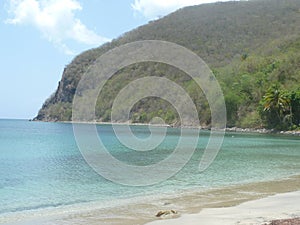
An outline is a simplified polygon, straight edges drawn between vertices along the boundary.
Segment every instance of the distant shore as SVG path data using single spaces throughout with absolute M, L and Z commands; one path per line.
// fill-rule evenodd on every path
M 269 134 L 280 134 L 285 135 L 300 136 L 300 130 L 290 131 L 279 131 L 272 129 L 267 129 L 263 128 L 259 129 L 251 128 L 241 128 L 233 127 L 231 128 L 226 128 L 226 131 L 231 132 L 248 133 L 252 133 Z
M 141 126 L 149 126 L 160 127 L 181 128 L 185 128 L 207 130 L 211 130 L 211 128 L 209 127 L 202 127 L 190 125 L 185 126 L 181 126 L 165 124 L 145 123 L 133 123 L 129 121 L 125 122 L 101 122 L 95 121 L 91 122 L 83 121 L 54 121 L 56 122 L 61 123 L 65 123 L 86 124 L 107 125 L 120 125 Z M 272 129 L 260 128 L 246 128 L 232 127 L 228 127 L 224 130 L 227 132 L 248 133 L 270 134 L 277 134 L 293 136 L 300 136 L 300 130 L 286 131 L 280 131 Z M 39 121 L 42 122 L 44 121 Z

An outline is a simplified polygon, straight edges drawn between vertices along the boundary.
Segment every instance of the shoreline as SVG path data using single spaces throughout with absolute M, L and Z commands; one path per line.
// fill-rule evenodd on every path
M 198 225 L 200 221 L 202 224 L 217 225 L 221 224 L 232 225 L 240 224 L 247 225 L 264 225 L 271 224 L 272 221 L 279 220 L 288 220 L 295 219 L 300 217 L 300 190 L 295 192 L 290 192 L 266 197 L 261 199 L 249 201 L 240 204 L 236 206 L 230 207 L 210 208 L 206 208 L 196 214 L 187 214 L 175 219 L 169 220 L 163 220 L 151 222 L 145 225 L 179 225 L 183 224 L 194 225 Z
M 150 225 L 175 225 L 174 221 L 189 221 L 191 217 L 196 216 L 209 209 L 217 210 L 222 210 L 228 207 L 234 208 L 244 204 L 250 201 L 255 201 L 279 194 L 300 191 L 300 175 L 295 175 L 288 178 L 284 178 L 276 180 L 256 182 L 203 190 L 193 189 L 195 190 L 182 190 L 172 194 L 164 195 L 145 196 L 133 201 L 130 199 L 121 201 L 115 207 L 103 207 L 97 203 L 77 205 L 70 206 L 66 208 L 55 208 L 53 212 L 51 209 L 42 210 L 37 212 L 19 212 L 19 216 L 16 217 L 16 214 L 11 214 L 9 220 L 0 220 L 0 224 L 13 224 L 17 225 L 40 224 L 61 224 L 68 225 L 75 224 L 80 225 L 87 224 L 94 225 L 103 224 L 126 225 L 139 225 L 143 224 Z M 155 217 L 160 210 L 176 210 L 178 214 L 161 218 Z M 274 219 L 281 219 L 277 217 L 270 217 L 270 221 Z M 212 223 L 203 223 L 207 225 Z M 182 223 L 192 225 L 190 223 Z M 241 223 L 244 225 L 247 223 Z M 299 203 L 298 208 L 300 209 Z
M 243 128 L 234 127 L 230 128 L 226 128 L 225 130 L 228 132 L 246 133 L 250 133 L 267 134 L 276 134 L 283 135 L 296 136 L 300 136 L 300 130 L 290 131 L 278 131 L 271 129 L 267 129 L 263 128 L 261 129 L 247 128 Z
M 185 215 L 196 214 L 207 208 L 213 208 L 234 207 L 251 201 L 255 201 L 275 195 L 285 193 L 300 191 L 300 175 L 295 175 L 290 177 L 277 180 L 255 182 L 240 184 L 218 188 L 214 188 L 206 190 L 190 190 L 187 194 L 184 190 L 176 193 L 176 195 L 165 196 L 160 198 L 138 202 L 124 206 L 118 212 L 117 218 L 99 218 L 98 216 L 101 211 L 88 212 L 93 216 L 88 217 L 84 216 L 84 221 L 83 223 L 73 220 L 73 216 L 69 217 L 70 224 L 87 224 L 94 225 L 103 224 L 130 225 L 139 225 L 144 224 L 146 225 L 157 222 L 162 221 L 170 222 L 165 225 L 173 225 L 174 220 L 184 217 Z M 164 219 L 156 217 L 156 214 L 162 210 L 174 210 L 179 213 L 175 215 L 167 215 Z M 78 213 L 77 218 L 82 221 L 82 215 Z M 187 223 L 182 223 L 185 224 L 191 224 Z M 275 217 L 274 219 L 279 219 Z
M 177 128 L 194 129 L 198 129 L 206 131 L 208 131 L 212 130 L 211 128 L 207 127 L 201 127 L 189 125 L 185 126 L 178 126 L 166 124 L 162 124 L 140 123 L 131 123 L 130 121 L 124 122 L 101 122 L 93 121 L 95 122 L 79 121 L 37 121 L 31 120 L 29 121 L 38 122 L 51 122 L 55 123 L 78 124 L 82 124 L 103 125 L 117 125 L 124 126 L 122 125 L 139 126 L 149 126 L 158 127 Z M 300 136 L 300 130 L 278 131 L 273 129 L 259 128 L 248 128 L 230 127 L 226 127 L 225 132 L 243 133 L 247 133 L 268 134 L 282 135 L 291 136 Z M 219 129 L 223 131 L 225 130 L 223 129 Z M 217 129 L 212 129 L 215 130 L 219 130 Z
M 260 225 L 271 222 L 273 220 L 300 217 L 300 175 L 296 175 L 285 179 L 259 182 L 243 184 L 235 186 L 230 186 L 226 188 L 213 190 L 207 194 L 215 192 L 222 200 L 216 203 L 204 204 L 204 207 L 199 206 L 193 207 L 192 206 L 175 218 L 170 217 L 165 219 L 160 217 L 156 220 L 145 224 L 146 225 L 182 225 L 180 224 L 196 225 L 200 222 L 204 224 L 215 225 L 223 224 L 230 225 L 234 225 L 239 224 L 248 225 L 247 220 L 250 220 L 249 225 Z M 290 210 L 290 214 L 286 213 L 286 215 L 281 217 L 277 214 L 272 215 L 271 210 L 264 215 L 267 219 L 258 223 L 255 220 L 255 215 L 248 215 L 247 212 L 251 212 L 259 206 L 260 201 L 265 201 L 269 208 L 272 202 L 267 201 L 269 198 L 273 198 L 277 199 L 277 196 L 289 194 L 290 193 L 297 193 L 295 197 L 297 198 L 293 205 L 294 209 Z M 188 203 L 192 205 L 194 202 L 199 200 L 199 196 L 192 195 L 184 200 L 188 200 Z M 245 212 L 239 211 L 241 206 L 246 205 L 249 203 L 252 207 L 246 207 Z M 232 215 L 238 216 L 240 213 L 244 213 L 244 218 L 230 217 Z M 285 204 L 279 204 L 278 210 L 281 206 L 285 207 Z M 264 212 L 264 206 L 258 210 Z M 216 215 L 220 217 L 214 222 Z M 295 208 L 299 210 L 299 212 L 295 212 Z M 258 219 L 263 218 L 261 214 Z M 227 217 L 228 221 L 224 222 Z M 206 197 L 205 199 L 210 199 Z

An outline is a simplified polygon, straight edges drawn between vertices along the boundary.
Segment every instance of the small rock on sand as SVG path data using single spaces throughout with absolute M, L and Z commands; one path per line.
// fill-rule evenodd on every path
M 156 217 L 163 217 L 172 215 L 177 214 L 178 214 L 178 212 L 174 210 L 161 210 L 163 211 L 159 211 L 156 215 Z

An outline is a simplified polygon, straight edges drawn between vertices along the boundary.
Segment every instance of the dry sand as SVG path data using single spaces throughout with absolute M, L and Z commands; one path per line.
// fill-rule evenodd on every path
M 189 225 L 197 225 L 201 224 L 218 225 L 222 224 L 229 225 L 235 225 L 239 224 L 246 225 L 260 225 L 271 221 L 275 219 L 280 219 L 293 218 L 300 217 L 300 191 L 296 191 L 298 192 L 293 192 L 281 194 L 247 202 L 241 204 L 237 206 L 224 208 L 213 208 L 203 209 L 199 214 L 184 215 L 179 218 L 167 220 L 162 220 L 151 222 L 146 225 L 180 225 L 184 224 Z
M 38 224 L 49 225 L 100 225 L 104 224 L 111 225 L 175 225 L 180 224 L 191 225 L 195 224 L 199 225 L 203 224 L 207 225 L 220 224 L 224 225 L 237 224 L 245 225 L 250 224 L 261 225 L 272 220 L 289 218 L 300 217 L 300 175 L 296 175 L 282 180 L 268 181 L 233 186 L 217 189 L 178 193 L 176 196 L 161 196 L 158 198 L 143 199 L 138 201 L 129 201 L 119 202 L 116 207 L 108 208 L 100 205 L 87 203 L 69 207 L 29 212 L 11 213 L 13 214 L 0 217 L 0 224 L 19 225 L 34 225 Z M 172 209 L 178 211 L 177 219 L 163 220 L 154 216 L 161 210 L 170 210 Z

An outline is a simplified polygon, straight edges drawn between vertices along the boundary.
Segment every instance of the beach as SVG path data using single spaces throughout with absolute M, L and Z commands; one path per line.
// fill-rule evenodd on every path
M 196 225 L 203 224 L 218 225 L 222 224 L 231 225 L 241 224 L 246 225 L 258 225 L 262 224 L 267 223 L 275 219 L 280 219 L 295 218 L 300 217 L 300 191 L 296 191 L 298 192 L 294 192 L 279 194 L 261 199 L 247 202 L 241 204 L 237 206 L 224 208 L 212 208 L 204 209 L 197 214 L 189 215 L 184 215 L 180 218 L 169 220 L 164 220 L 152 222 L 146 225 L 182 225 L 180 224 Z
M 185 224 L 190 225 L 207 224 L 214 225 L 225 224 L 262 225 L 276 219 L 283 219 L 300 217 L 300 176 L 294 176 L 289 178 L 275 181 L 252 183 L 207 191 L 203 192 L 197 191 L 187 193 L 175 194 L 171 196 L 147 198 L 141 198 L 131 202 L 127 201 L 119 201 L 117 206 L 105 207 L 103 208 L 96 205 L 78 205 L 78 207 L 60 208 L 55 211 L 47 212 L 43 211 L 30 215 L 19 217 L 20 221 L 7 220 L 13 225 L 24 225 L 42 224 L 46 225 L 55 224 L 62 224 L 66 225 L 77 224 L 79 225 L 84 224 L 97 225 L 101 224 L 118 225 L 178 225 Z M 174 210 L 178 213 L 160 218 L 155 216 L 159 210 Z
M 272 225 L 277 224 L 294 225 L 294 223 L 284 223 L 282 222 L 300 217 L 300 193 L 299 189 L 300 185 L 300 176 L 296 176 L 279 181 L 263 182 L 241 186 L 233 188 L 229 188 L 223 191 L 219 190 L 220 198 L 219 204 L 211 204 L 211 207 L 205 207 L 197 213 L 195 209 L 190 208 L 190 213 L 184 214 L 176 218 L 170 219 L 160 219 L 153 222 L 147 223 L 147 225 L 179 225 L 183 224 L 194 225 L 204 224 L 217 225 L 223 224 L 230 225 L 242 224 L 243 225 L 269 225 L 273 221 Z M 186 200 L 192 204 L 194 204 L 192 198 Z M 231 195 L 234 195 L 236 192 L 236 196 L 231 199 L 227 198 Z

